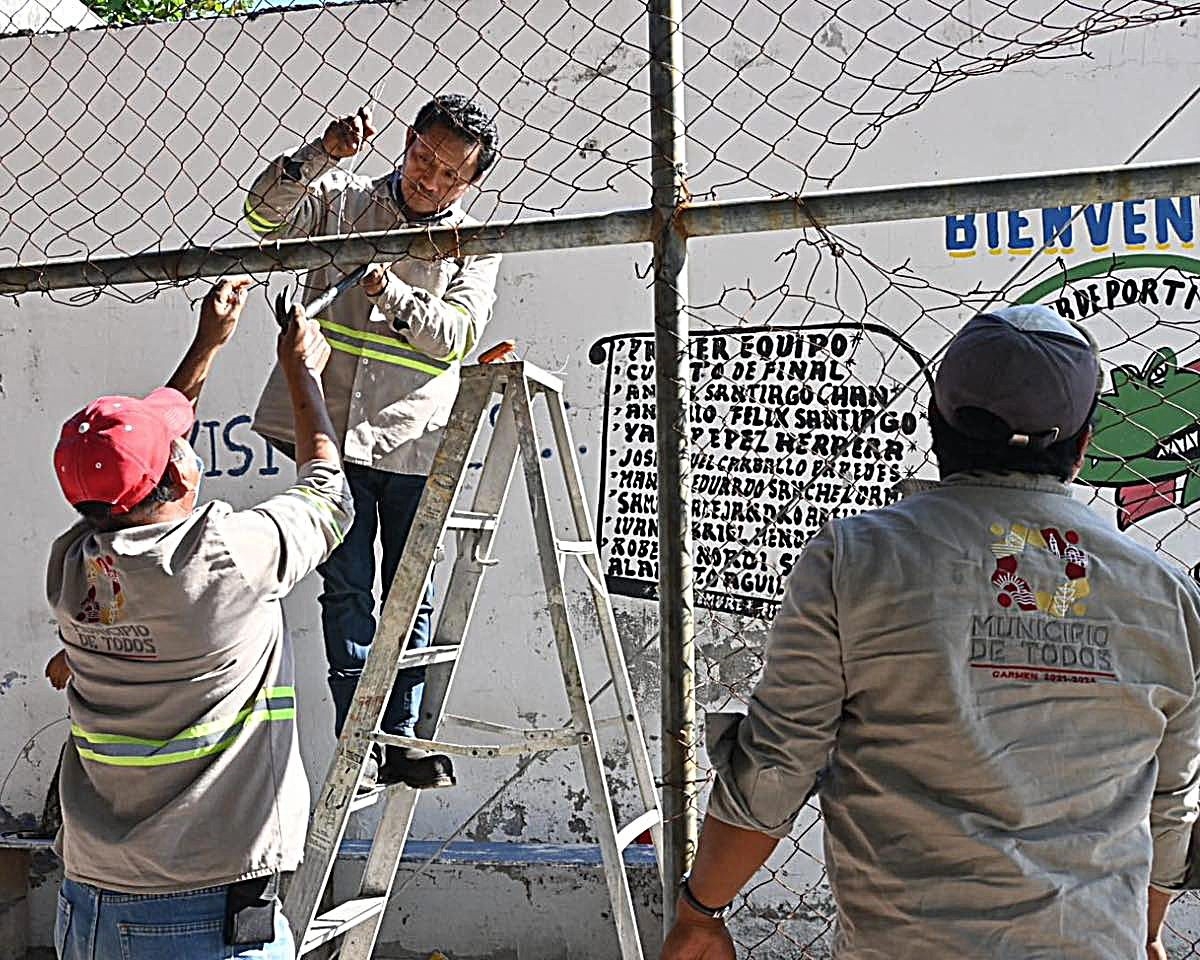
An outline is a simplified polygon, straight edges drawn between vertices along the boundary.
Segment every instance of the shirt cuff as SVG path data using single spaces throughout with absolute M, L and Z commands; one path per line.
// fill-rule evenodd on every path
M 339 160 L 327 152 L 321 139 L 317 139 L 305 145 L 285 161 L 285 173 L 292 179 L 305 184 L 310 183 L 339 165 Z
M 389 270 L 386 274 L 386 282 L 380 293 L 374 296 L 367 294 L 367 298 L 378 310 L 382 321 L 388 323 L 395 332 L 404 332 L 409 326 L 407 318 L 413 297 L 413 288 Z M 371 319 L 376 319 L 374 313 Z
M 300 465 L 297 470 L 297 479 L 305 479 L 313 476 L 323 479 L 344 473 L 343 468 L 338 462 L 318 458 L 314 458 Z
M 710 761 L 716 774 L 707 809 L 708 814 L 727 824 L 781 839 L 789 835 L 796 816 L 808 796 L 800 797 L 797 805 L 794 790 L 785 789 L 775 768 L 759 769 L 738 743 L 740 727 L 746 720 L 744 715 L 732 713 L 707 713 L 705 719 L 706 743 Z

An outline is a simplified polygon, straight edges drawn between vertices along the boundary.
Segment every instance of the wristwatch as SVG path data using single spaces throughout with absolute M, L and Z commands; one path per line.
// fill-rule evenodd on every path
M 689 884 L 690 873 L 685 873 L 681 879 L 680 886 L 680 892 L 683 899 L 692 909 L 712 919 L 723 920 L 731 914 L 734 903 L 733 901 L 719 908 L 709 907 L 698 900 L 693 893 Z

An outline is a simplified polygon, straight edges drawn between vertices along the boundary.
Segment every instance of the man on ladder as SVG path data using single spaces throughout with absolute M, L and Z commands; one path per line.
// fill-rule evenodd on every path
M 385 268 L 378 265 L 318 319 L 334 352 L 322 379 L 355 503 L 357 519 L 344 542 L 319 570 L 325 585 L 320 599 L 336 730 L 340 734 L 376 630 L 374 587 L 376 536 L 382 540 L 382 583 L 385 602 L 458 385 L 460 362 L 477 344 L 492 311 L 499 256 L 455 256 L 433 261 L 405 257 Z M 454 94 L 438 96 L 421 109 L 408 133 L 402 167 L 376 179 L 353 175 L 338 164 L 357 155 L 376 132 L 369 109 L 332 122 L 321 138 L 272 162 L 255 181 L 244 204 L 248 226 L 261 237 L 276 238 L 467 224 L 459 202 L 495 161 L 499 141 L 493 120 L 470 99 Z M 418 749 L 388 745 L 382 767 L 376 753 L 370 759 L 359 788 L 399 781 L 416 788 L 448 786 L 454 782 L 450 758 Z M 419 717 L 425 670 L 416 666 L 398 675 L 382 726 L 385 731 L 412 737 Z M 282 376 L 278 368 L 270 375 L 252 427 L 287 454 L 292 439 Z M 430 641 L 433 596 L 429 583 L 411 635 L 412 647 L 425 647 Z M 339 277 L 329 268 L 312 271 L 306 279 L 310 292 L 327 288 Z

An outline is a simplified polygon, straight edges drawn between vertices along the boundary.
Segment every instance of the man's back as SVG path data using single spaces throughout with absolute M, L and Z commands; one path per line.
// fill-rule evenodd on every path
M 691 873 L 682 884 L 678 916 L 664 944 L 663 960 L 734 960 L 734 944 L 723 922 L 724 908 L 789 832 L 806 799 L 818 788 L 826 820 L 826 865 L 839 910 L 838 960 L 921 960 L 942 956 L 1113 960 L 1166 955 L 1160 939 L 1172 892 L 1186 885 L 1191 828 L 1200 810 L 1200 698 L 1195 696 L 1200 649 L 1200 587 L 1112 529 L 1069 496 L 1090 444 L 1103 385 L 1098 344 L 1087 329 L 1039 304 L 991 309 L 968 320 L 943 349 L 927 414 L 942 484 L 887 508 L 830 523 L 806 547 L 791 574 L 768 641 L 765 668 L 744 717 L 709 727 L 709 754 L 717 773 Z
M 140 893 L 184 891 L 295 868 L 302 853 L 309 793 L 295 738 L 296 697 L 293 658 L 278 601 L 325 557 L 351 520 L 342 473 L 336 464 L 314 461 L 304 466 L 294 487 L 246 512 L 235 512 L 224 502 L 209 503 L 181 521 L 136 527 L 112 533 L 93 533 L 80 523 L 56 542 L 49 562 L 48 589 L 74 676 L 68 689 L 73 741 L 65 756 L 61 784 L 64 820 L 61 842 L 68 877 L 108 889 Z
M 990 957 L 1134 957 L 1145 949 L 1146 884 L 1151 881 L 1150 803 L 1156 789 L 1156 750 L 1166 778 L 1155 806 L 1156 883 L 1178 883 L 1189 825 L 1172 821 L 1173 792 L 1190 788 L 1200 747 L 1193 696 L 1200 653 L 1200 615 L 1195 584 L 1102 522 L 1054 480 L 1017 475 L 962 475 L 890 508 L 835 522 L 813 547 L 830 553 L 831 604 L 840 643 L 844 704 L 830 765 L 819 789 L 827 824 L 827 863 L 840 908 L 841 957 L 922 957 L 931 947 Z M 789 628 L 786 608 L 775 628 L 782 647 Z

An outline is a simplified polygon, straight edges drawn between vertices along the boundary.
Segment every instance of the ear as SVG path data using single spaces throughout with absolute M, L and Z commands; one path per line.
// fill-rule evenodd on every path
M 476 186 L 480 183 L 488 171 L 480 171 L 479 166 L 479 160 L 482 154 L 483 148 L 482 144 L 476 144 L 474 163 L 476 168 L 472 176 L 469 181 L 471 185 Z
M 1090 424 L 1080 435 L 1078 441 L 1078 446 L 1076 452 L 1076 456 L 1077 462 L 1081 465 L 1084 459 L 1084 455 L 1094 436 L 1094 428 Z
M 412 126 L 408 126 L 406 129 L 405 150 L 406 154 L 415 141 L 417 136 L 416 132 Z
M 1085 457 L 1086 451 L 1093 437 L 1094 428 L 1089 424 L 1087 429 L 1081 432 L 1077 441 L 1077 447 L 1075 454 L 1074 462 L 1069 475 L 1066 479 L 1068 483 L 1075 482 L 1085 463 Z
M 168 464 L 166 475 L 172 487 L 172 500 L 179 500 L 188 492 L 198 487 L 198 483 L 194 484 L 189 482 L 180 469 L 180 464 L 174 460 Z

